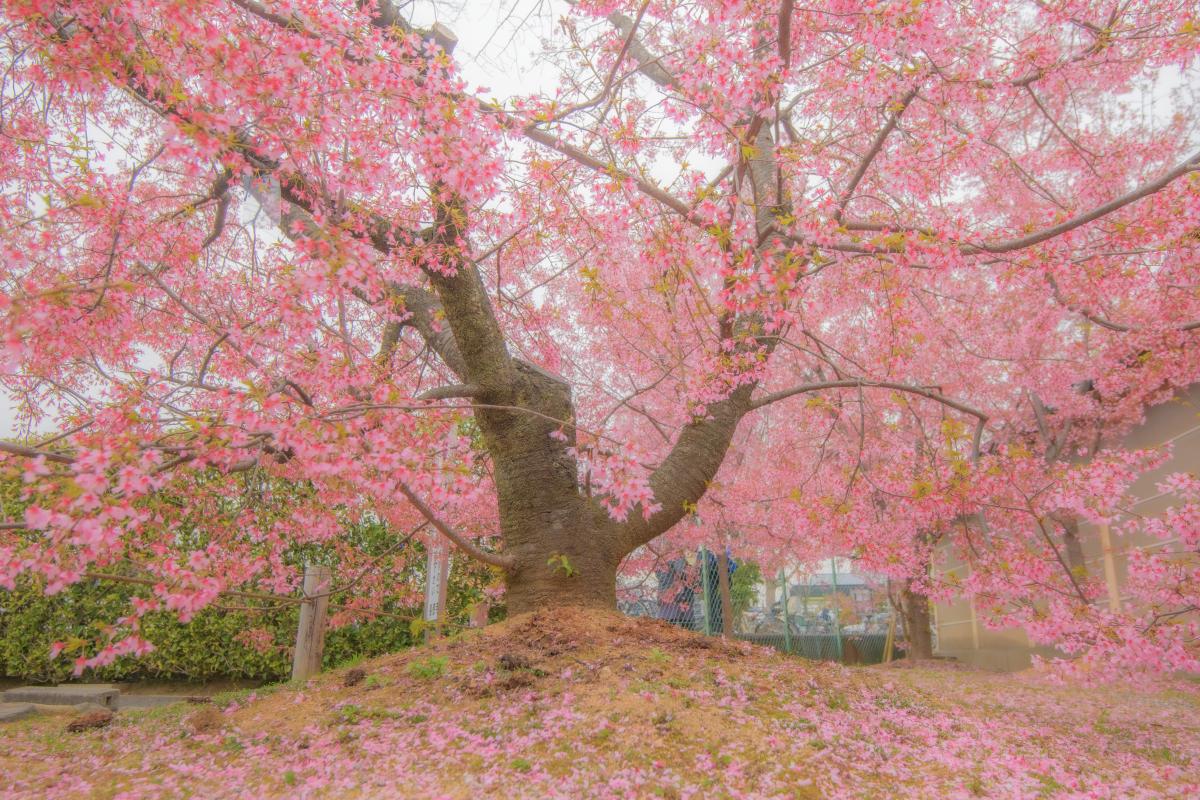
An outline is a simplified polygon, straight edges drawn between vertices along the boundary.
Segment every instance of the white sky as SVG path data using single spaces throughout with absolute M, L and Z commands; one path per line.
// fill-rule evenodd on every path
M 436 3 L 436 9 L 428 2 L 417 2 L 410 15 L 417 27 L 428 27 L 436 20 L 451 29 L 460 40 L 453 55 L 472 88 L 480 86 L 487 89 L 486 96 L 503 99 L 514 95 L 553 90 L 556 80 L 555 70 L 541 62 L 542 43 L 558 36 L 560 19 L 568 13 L 569 3 L 564 0 L 446 0 Z

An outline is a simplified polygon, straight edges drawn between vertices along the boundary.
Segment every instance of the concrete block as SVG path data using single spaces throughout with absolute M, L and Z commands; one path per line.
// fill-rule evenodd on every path
M 6 690 L 3 694 L 3 702 L 30 703 L 52 705 L 68 705 L 72 706 L 82 703 L 94 703 L 105 708 L 116 708 L 119 690 L 110 684 L 71 684 L 52 687 L 42 687 L 28 686 Z
M 123 694 L 118 698 L 117 709 L 150 708 L 188 701 L 188 696 L 180 695 L 152 694 Z
M 35 714 L 36 710 L 33 704 L 29 703 L 4 702 L 0 704 L 0 723 L 17 720 Z

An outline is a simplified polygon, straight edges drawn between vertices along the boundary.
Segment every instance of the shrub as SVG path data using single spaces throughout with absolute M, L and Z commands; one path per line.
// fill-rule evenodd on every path
M 150 612 L 142 618 L 142 635 L 155 646 L 155 651 L 141 658 L 122 658 L 89 674 L 88 679 L 102 681 L 157 680 L 213 681 L 217 680 L 280 681 L 288 679 L 299 611 L 295 604 L 258 611 L 226 610 L 214 606 L 198 612 L 189 623 L 182 623 L 170 612 Z M 88 579 L 51 597 L 43 594 L 41 581 L 25 579 L 11 592 L 0 591 L 0 675 L 35 683 L 55 683 L 72 678 L 73 661 L 67 654 L 51 660 L 49 654 L 52 643 L 89 639 L 97 635 L 97 620 L 114 620 L 128 612 L 130 596 L 145 592 L 142 586 Z M 324 668 L 403 649 L 421 641 L 407 621 L 387 616 L 328 629 L 324 655 Z M 450 627 L 465 626 L 470 607 L 481 597 L 478 577 L 465 570 L 453 575 L 447 596 Z M 392 613 L 418 616 L 421 609 L 389 608 Z
M 298 605 L 269 603 L 255 609 L 239 598 L 236 610 L 215 605 L 198 612 L 188 624 L 181 623 L 171 611 L 148 612 L 141 620 L 141 634 L 156 650 L 142 658 L 125 658 L 89 673 L 88 680 L 239 680 L 274 682 L 288 679 L 299 613 Z M 97 639 L 104 626 L 130 613 L 130 598 L 149 595 L 146 585 L 88 578 L 52 596 L 45 596 L 41 579 L 26 574 L 11 592 L 0 589 L 0 675 L 37 683 L 53 683 L 72 678 L 73 662 L 70 651 L 52 661 L 48 655 L 54 642 L 86 644 Z M 326 668 L 406 648 L 421 640 L 422 626 L 410 623 L 419 619 L 425 560 L 422 544 L 413 541 L 403 556 L 378 562 L 395 594 L 385 609 L 393 616 L 378 616 L 327 630 L 323 663 Z M 339 552 L 350 548 L 367 557 L 380 557 L 393 552 L 399 535 L 378 521 L 347 522 L 334 543 L 297 545 L 286 559 L 292 565 L 312 562 L 332 565 L 336 577 Z M 484 598 L 484 590 L 498 580 L 494 570 L 469 559 L 454 558 L 447 595 L 447 628 L 465 627 L 473 606 Z M 26 506 L 20 480 L 0 474 L 0 518 L 20 519 Z M 285 515 L 287 498 L 304 487 L 273 480 L 274 500 L 252 501 Z M 185 531 L 199 549 L 206 542 L 202 524 Z M 352 591 L 331 598 L 336 605 L 353 601 Z M 503 615 L 503 607 L 496 607 L 489 614 L 493 620 Z

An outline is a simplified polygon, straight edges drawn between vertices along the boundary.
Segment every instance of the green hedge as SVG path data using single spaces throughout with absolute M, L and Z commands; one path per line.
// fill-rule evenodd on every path
M 291 656 L 299 614 L 298 606 L 289 605 L 276 609 L 251 612 L 205 608 L 184 625 L 170 612 L 151 612 L 142 619 L 142 636 L 155 645 L 155 652 L 140 658 L 123 658 L 108 666 L 88 673 L 88 681 L 169 680 L 209 681 L 222 680 L 280 681 L 290 676 Z M 103 626 L 130 612 L 129 598 L 136 593 L 144 594 L 144 587 L 106 581 L 86 580 L 50 597 L 43 595 L 39 581 L 25 580 L 12 592 L 0 591 L 0 676 L 38 683 L 53 683 L 72 678 L 73 659 L 65 654 L 51 661 L 49 651 L 52 642 L 94 638 Z M 380 617 L 328 630 L 324 658 L 326 667 L 402 649 L 418 642 L 420 627 L 400 618 Z M 456 563 L 448 594 L 450 627 L 465 626 L 470 607 L 481 595 L 475 573 L 468 564 Z M 266 653 L 237 641 L 237 636 L 245 630 L 262 628 L 270 632 L 274 644 Z M 422 609 L 390 608 L 391 613 L 417 618 Z
M 109 666 L 89 672 L 85 679 L 96 681 L 139 680 L 231 680 L 276 681 L 288 678 L 299 611 L 297 604 L 268 604 L 261 610 L 204 609 L 185 625 L 169 612 L 151 612 L 142 618 L 141 635 L 157 649 L 142 658 L 123 658 Z M 51 643 L 82 640 L 88 653 L 103 636 L 103 626 L 131 613 L 130 597 L 150 594 L 145 586 L 112 581 L 86 580 L 50 597 L 44 596 L 40 579 L 25 576 L 11 593 L 0 589 L 0 676 L 45 684 L 72 678 L 73 657 L 66 653 L 51 661 L 49 654 Z M 410 557 L 395 564 L 382 560 L 384 584 L 397 587 L 397 601 L 385 604 L 383 609 L 402 618 L 381 617 L 328 630 L 324 659 L 326 667 L 411 646 L 420 635 L 420 626 L 409 621 L 420 616 L 421 608 L 406 608 L 398 602 L 411 602 L 414 587 L 424 586 L 425 552 L 419 540 L 412 542 Z M 327 564 L 339 575 L 339 549 L 350 548 L 367 557 L 383 558 L 392 552 L 400 534 L 377 521 L 345 522 L 336 543 L 295 545 L 285 556 L 285 563 L 297 567 L 306 563 Z M 228 482 L 237 490 L 237 502 L 286 517 L 295 497 L 310 491 L 303 483 L 289 483 L 252 470 L 234 477 L 210 473 L 190 477 L 197 484 Z M 496 574 L 484 564 L 455 556 L 446 600 L 449 628 L 464 627 L 473 604 L 483 598 L 484 588 L 496 580 Z M 21 519 L 26 503 L 18 470 L 0 470 L 0 518 Z M 185 517 L 173 536 L 191 536 L 190 546 L 199 549 L 207 545 L 203 520 Z M 264 653 L 237 640 L 238 635 L 253 628 L 269 631 L 273 643 Z M 185 481 L 170 508 L 187 508 L 187 492 L 196 489 Z M 248 606 L 243 599 L 222 599 L 224 606 Z M 352 597 L 334 595 L 334 604 L 346 604 Z M 37 537 L 37 533 L 18 530 L 11 535 Z M 164 491 L 155 496 L 155 502 L 172 499 Z M 503 608 L 494 608 L 492 618 L 503 617 Z M 359 567 L 347 569 L 345 578 L 358 573 Z
M 157 649 L 143 658 L 125 658 L 89 674 L 89 679 L 104 681 L 147 679 L 181 679 L 199 681 L 226 679 L 278 681 L 290 675 L 290 653 L 298 620 L 298 607 L 291 605 L 280 609 L 256 613 L 204 609 L 185 625 L 168 612 L 151 612 L 142 619 L 142 634 Z M 73 660 L 65 655 L 51 661 L 49 651 L 52 642 L 94 637 L 98 632 L 97 625 L 129 613 L 128 600 L 135 586 L 88 580 L 52 597 L 45 596 L 37 584 L 28 580 L 13 593 L 0 592 L 0 675 L 35 682 L 55 682 L 71 678 Z M 325 657 L 327 667 L 358 657 L 368 657 L 406 647 L 414 643 L 410 626 L 401 620 L 382 619 L 332 629 L 327 633 Z M 243 630 L 263 628 L 271 633 L 274 645 L 264 653 L 237 640 Z

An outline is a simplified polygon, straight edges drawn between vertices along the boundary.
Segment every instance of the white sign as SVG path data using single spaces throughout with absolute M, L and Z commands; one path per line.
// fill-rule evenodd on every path
M 436 621 L 439 616 L 445 593 L 444 588 L 448 578 L 448 555 L 445 543 L 439 540 L 428 547 L 427 574 L 425 596 L 424 619 L 429 622 Z

